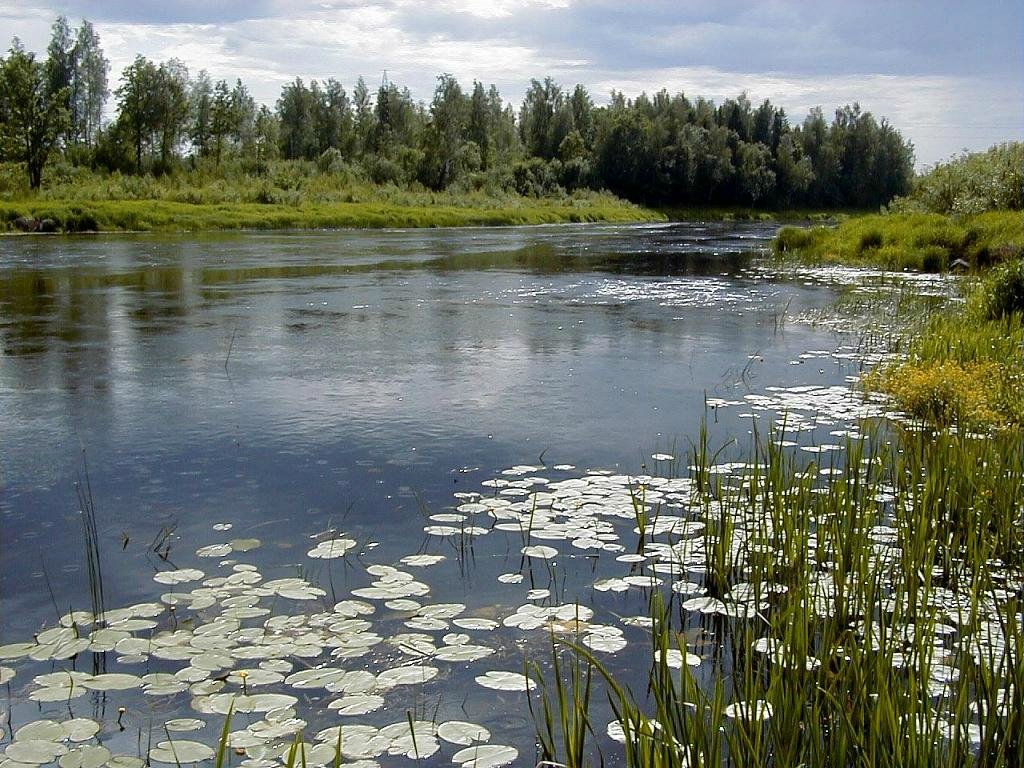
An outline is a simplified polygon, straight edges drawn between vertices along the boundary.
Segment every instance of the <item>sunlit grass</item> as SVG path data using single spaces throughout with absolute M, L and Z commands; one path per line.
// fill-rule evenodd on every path
M 776 253 L 789 255 L 812 264 L 844 264 L 881 267 L 887 269 L 935 272 L 948 270 L 960 259 L 969 267 L 983 267 L 1024 253 L 1024 218 L 1019 211 L 999 211 L 958 218 L 923 213 L 858 216 L 846 219 L 835 228 L 819 227 L 808 229 L 786 227 L 781 230 L 775 244 Z

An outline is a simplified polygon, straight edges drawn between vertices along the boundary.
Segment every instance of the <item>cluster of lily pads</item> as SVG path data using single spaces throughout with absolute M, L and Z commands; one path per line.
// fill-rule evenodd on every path
M 723 655 L 743 639 L 744 650 L 776 669 L 809 672 L 841 665 L 850 648 L 798 646 L 779 618 L 795 607 L 822 623 L 849 615 L 844 639 L 865 652 L 884 650 L 887 665 L 925 670 L 924 685 L 937 713 L 966 702 L 959 683 L 965 664 L 983 668 L 999 692 L 988 699 L 971 698 L 965 738 L 980 743 L 982 723 L 1007 718 L 1019 694 L 1006 681 L 1021 656 L 1019 603 L 1024 585 L 1020 570 L 994 558 L 984 564 L 986 590 L 968 582 L 920 587 L 920 605 L 908 606 L 901 568 L 908 533 L 897 521 L 898 489 L 877 483 L 870 494 L 876 517 L 853 517 L 855 530 L 844 530 L 826 515 L 794 529 L 751 500 L 764 480 L 757 461 L 723 461 L 685 466 L 671 453 L 654 453 L 644 474 L 525 465 L 508 468 L 424 521 L 420 550 L 389 563 L 370 562 L 370 543 L 336 531 L 320 537 L 304 556 L 312 564 L 343 560 L 364 576 L 339 600 L 329 599 L 327 589 L 299 575 L 268 579 L 243 556 L 260 548 L 258 539 L 229 539 L 197 548 L 196 567 L 166 568 L 152 578 L 165 591 L 147 602 L 94 614 L 73 610 L 29 641 L 0 646 L 0 682 L 13 692 L 12 717 L 27 718 L 25 702 L 35 702 L 43 718 L 4 729 L 0 768 L 57 764 L 62 768 L 137 768 L 148 763 L 181 764 L 230 759 L 244 768 L 273 768 L 282 764 L 375 766 L 396 760 L 429 759 L 472 768 L 495 767 L 533 758 L 499 741 L 521 738 L 466 721 L 430 718 L 407 701 L 430 694 L 465 674 L 483 689 L 535 697 L 546 690 L 545 680 L 529 673 L 520 650 L 559 637 L 615 668 L 647 668 L 652 664 L 721 680 Z M 775 447 L 809 462 L 779 498 L 821 499 L 871 465 L 871 460 L 824 458 L 848 454 L 863 434 L 850 420 L 883 415 L 883 405 L 854 401 L 846 388 L 786 388 L 712 406 L 788 412 L 787 435 L 774 435 Z M 526 595 L 499 608 L 434 601 L 431 573 L 476 550 L 507 553 L 495 587 Z M 777 704 L 736 684 L 725 691 L 720 714 L 735 723 L 761 723 L 777 715 Z M 844 536 L 856 534 L 864 545 L 858 572 L 877 575 L 875 602 L 849 611 L 852 571 L 843 558 Z M 676 612 L 680 640 L 670 646 L 650 642 L 660 619 L 649 612 L 653 594 L 663 594 Z M 610 716 L 604 729 L 611 741 L 627 739 L 622 719 Z M 833 443 L 811 443 L 800 436 L 825 423 Z M 621 653 L 638 638 L 644 639 L 642 655 Z M 920 726 L 941 734 L 939 714 Z M 784 576 L 793 559 L 801 560 L 801 574 Z M 226 536 L 231 524 L 217 524 L 216 533 Z M 700 641 L 687 632 L 708 629 Z M 195 736 L 213 722 L 207 739 Z M 964 736 L 950 725 L 948 738 Z

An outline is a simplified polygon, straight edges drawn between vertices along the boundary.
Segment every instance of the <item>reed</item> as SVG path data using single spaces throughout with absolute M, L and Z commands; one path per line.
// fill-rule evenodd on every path
M 703 583 L 709 595 L 737 607 L 742 593 L 751 608 L 707 616 L 674 604 L 678 597 L 668 589 L 651 594 L 650 671 L 641 685 L 629 686 L 582 645 L 553 638 L 553 652 L 569 646 L 578 669 L 593 670 L 625 737 L 622 758 L 627 766 L 1015 766 L 1022 760 L 1024 647 L 1019 610 L 1024 557 L 1024 453 L 1020 441 L 1006 435 L 982 439 L 959 433 L 864 427 L 866 437 L 846 444 L 842 461 L 810 462 L 785 447 L 782 430 L 755 440 L 745 472 L 731 482 L 710 484 L 712 454 L 705 441 L 695 445 L 690 477 L 704 479 L 696 499 L 706 527 Z M 545 688 L 537 723 L 545 760 L 583 766 L 577 743 L 553 736 L 593 720 L 591 685 L 580 686 L 578 672 Z M 689 652 L 682 639 L 695 626 L 709 626 L 717 642 L 698 668 L 668 662 Z M 561 680 L 567 664 L 555 662 L 552 675 Z

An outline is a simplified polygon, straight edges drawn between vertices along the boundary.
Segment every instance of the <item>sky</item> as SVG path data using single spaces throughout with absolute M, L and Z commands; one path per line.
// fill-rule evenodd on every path
M 755 105 L 768 98 L 798 123 L 814 105 L 829 113 L 852 102 L 895 125 L 915 146 L 918 168 L 1003 141 L 1024 139 L 1024 2 L 1020 0 L 865 0 L 714 0 L 343 0 L 141 0 L 46 2 L 0 0 L 0 46 L 17 35 L 28 49 L 44 55 L 54 18 L 63 13 L 74 26 L 83 18 L 93 22 L 110 63 L 112 87 L 137 53 L 157 61 L 180 58 L 193 74 L 205 68 L 214 80 L 241 78 L 259 102 L 273 105 L 287 81 L 337 78 L 349 92 L 360 74 L 373 89 L 384 77 L 409 88 L 415 99 L 429 103 L 438 74 L 453 73 L 466 88 L 475 80 L 497 85 L 503 97 L 518 107 L 531 78 L 552 77 L 563 86 L 586 85 L 597 104 L 606 103 L 613 88 L 631 96 L 663 89 L 721 101 L 745 91 Z

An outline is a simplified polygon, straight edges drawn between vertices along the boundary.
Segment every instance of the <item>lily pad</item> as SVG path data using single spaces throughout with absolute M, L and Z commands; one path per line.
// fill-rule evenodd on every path
M 59 759 L 58 763 L 61 768 L 99 768 L 107 763 L 111 756 L 109 749 L 101 745 L 83 745 L 70 751 Z
M 185 568 L 158 572 L 153 576 L 153 580 L 159 583 L 169 585 L 173 585 L 185 583 L 202 579 L 205 573 L 197 569 Z
M 483 675 L 475 677 L 475 682 L 484 687 L 497 690 L 518 691 L 528 691 L 536 688 L 536 682 L 530 679 L 523 672 L 499 671 L 489 671 Z
M 518 756 L 518 752 L 514 747 L 501 745 L 484 744 L 468 747 L 454 754 L 451 762 L 461 765 L 465 768 L 497 768 L 514 762 Z
M 168 731 L 175 732 L 187 732 L 199 730 L 205 727 L 206 723 L 202 720 L 194 718 L 175 718 L 165 722 L 164 726 Z
M 213 758 L 216 752 L 210 747 L 200 742 L 187 740 L 177 740 L 173 741 L 162 741 L 149 751 L 149 756 L 152 761 L 175 764 L 186 763 L 194 763 Z
M 489 740 L 491 735 L 487 729 L 480 725 L 464 721 L 453 720 L 440 724 L 437 729 L 437 735 L 444 740 L 457 745 L 470 745 L 476 742 L 483 742 Z

